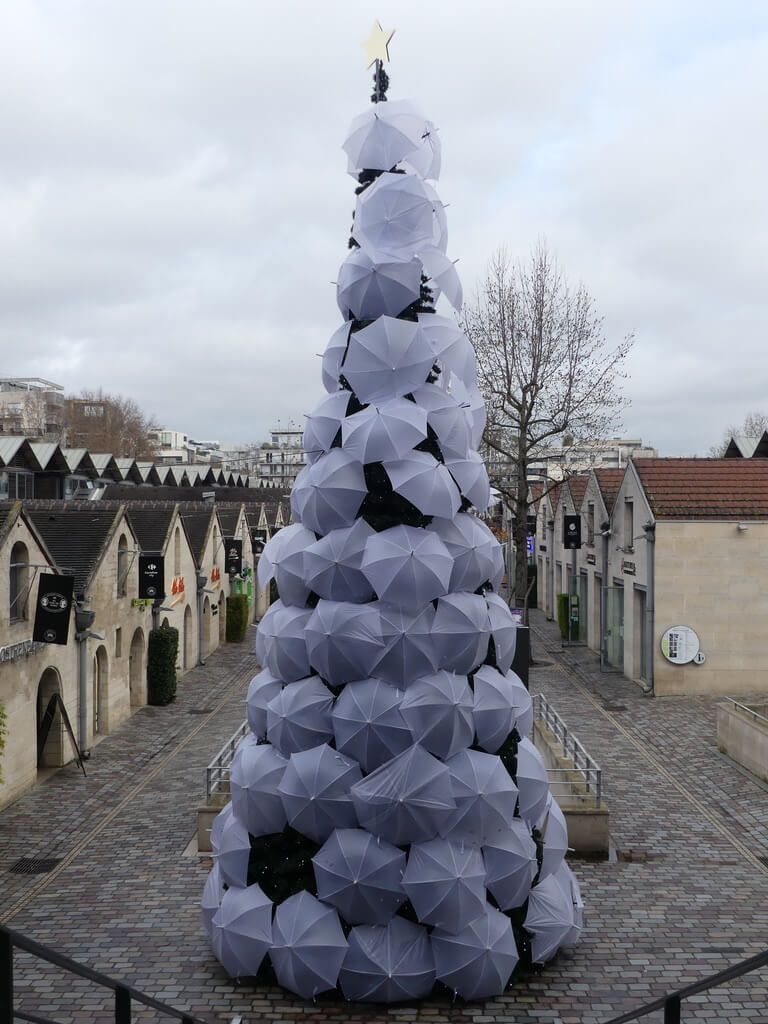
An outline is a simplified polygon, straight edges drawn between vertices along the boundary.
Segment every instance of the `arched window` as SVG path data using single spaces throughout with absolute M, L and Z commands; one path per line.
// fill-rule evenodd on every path
M 180 527 L 177 525 L 174 535 L 174 576 L 177 577 L 181 575 L 181 548 Z
M 127 593 L 128 557 L 127 544 L 127 539 L 124 534 L 119 537 L 118 546 L 117 573 L 117 597 L 125 597 Z
M 26 611 L 28 594 L 27 590 L 29 579 L 29 557 L 26 545 L 21 542 L 17 542 L 12 546 L 10 564 L 10 575 L 9 613 L 10 621 L 18 621 L 26 618 Z

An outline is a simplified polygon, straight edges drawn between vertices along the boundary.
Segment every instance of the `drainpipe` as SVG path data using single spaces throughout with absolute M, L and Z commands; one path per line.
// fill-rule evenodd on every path
M 78 646 L 77 651 L 79 688 L 78 701 L 78 744 L 81 755 L 85 760 L 89 758 L 87 722 L 87 641 L 89 637 L 104 639 L 102 635 L 89 631 L 95 619 L 95 611 L 85 609 L 82 600 L 75 603 L 75 636 Z
M 197 594 L 198 616 L 198 665 L 206 665 L 203 654 L 204 650 L 203 633 L 203 624 L 204 596 L 206 589 L 207 578 L 205 574 L 197 574 Z
M 547 520 L 548 540 L 549 562 L 549 602 L 547 619 L 551 622 L 554 618 L 555 612 L 554 579 L 554 567 L 555 563 L 554 556 L 554 529 L 555 523 L 554 519 Z
M 646 566 L 647 586 L 645 616 L 646 635 L 645 639 L 646 647 L 646 661 L 647 683 L 642 691 L 649 696 L 655 696 L 654 685 L 654 668 L 653 661 L 655 648 L 654 643 L 655 591 L 655 522 L 650 521 L 643 526 L 647 544 L 646 555 Z
M 602 541 L 601 576 L 600 605 L 600 629 L 601 633 L 600 654 L 600 668 L 602 672 L 607 659 L 607 598 L 608 576 L 609 541 L 611 535 L 610 520 L 605 520 L 600 526 Z

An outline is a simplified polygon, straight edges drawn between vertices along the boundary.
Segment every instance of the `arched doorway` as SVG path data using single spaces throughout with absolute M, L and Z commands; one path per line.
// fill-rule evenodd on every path
M 183 620 L 182 668 L 186 672 L 191 666 L 193 662 L 192 647 L 193 640 L 192 633 L 192 613 L 189 605 L 186 605 Z
M 36 707 L 37 742 L 38 752 L 37 761 L 39 769 L 58 767 L 64 763 L 63 726 L 63 720 L 59 709 L 57 709 L 46 740 L 41 747 L 43 721 L 51 697 L 57 694 L 61 695 L 61 681 L 58 671 L 53 667 L 49 667 L 43 672 L 38 685 Z
M 226 603 L 223 593 L 220 597 L 218 608 L 218 641 L 220 645 L 224 643 L 226 639 Z
M 207 656 L 211 648 L 211 604 L 207 594 L 204 599 L 202 621 L 201 625 L 203 641 L 203 659 Z
M 109 732 L 108 715 L 108 655 L 105 647 L 101 644 L 95 654 L 93 660 L 92 716 L 92 732 L 94 737 Z
M 142 628 L 136 628 L 131 641 L 129 656 L 129 676 L 130 706 L 133 708 L 141 706 L 146 703 L 146 681 L 144 667 L 144 634 Z

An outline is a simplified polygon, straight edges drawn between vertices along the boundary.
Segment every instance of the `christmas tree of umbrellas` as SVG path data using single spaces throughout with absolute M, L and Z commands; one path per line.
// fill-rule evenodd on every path
M 201 900 L 204 923 L 221 964 L 235 977 L 255 975 L 267 956 L 280 984 L 306 998 L 338 986 L 348 999 L 389 1002 L 426 996 L 438 980 L 466 999 L 501 994 L 517 965 L 545 961 L 578 938 L 582 919 L 578 885 L 564 860 L 567 838 L 563 814 L 549 792 L 545 767 L 531 740 L 532 700 L 511 667 L 516 629 L 507 605 L 496 593 L 504 570 L 500 547 L 487 527 L 470 510 L 488 507 L 489 481 L 477 448 L 485 421 L 471 344 L 452 319 L 434 313 L 441 292 L 455 308 L 461 304 L 461 285 L 446 252 L 446 218 L 431 181 L 439 176 L 440 148 L 434 126 L 408 101 L 385 102 L 386 76 L 377 62 L 375 104 L 354 121 L 344 147 L 358 188 L 350 251 L 339 272 L 337 297 L 344 319 L 323 354 L 322 377 L 327 393 L 309 416 L 304 437 L 308 460 L 291 493 L 293 523 L 269 540 L 258 564 L 262 586 L 274 577 L 279 594 L 259 625 L 256 648 L 263 669 L 249 684 L 247 710 L 251 733 L 238 747 L 231 768 L 231 801 L 218 816 L 211 831 L 215 860 Z

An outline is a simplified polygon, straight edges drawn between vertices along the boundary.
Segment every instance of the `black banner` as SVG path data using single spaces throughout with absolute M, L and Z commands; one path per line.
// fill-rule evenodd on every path
M 240 574 L 242 570 L 242 540 L 230 538 L 224 540 L 225 552 L 226 573 L 231 576 Z
M 139 576 L 139 590 L 138 595 L 140 599 L 161 599 L 165 597 L 164 584 L 164 556 L 148 555 L 140 555 L 138 560 Z
M 39 580 L 33 632 L 33 641 L 63 645 L 67 645 L 71 609 L 73 601 L 74 577 L 51 574 L 40 574 Z
M 251 536 L 252 546 L 254 554 L 260 554 L 264 547 L 267 541 L 267 532 L 266 528 L 253 528 L 251 531 Z
M 564 514 L 563 519 L 563 545 L 565 549 L 574 550 L 580 549 L 582 545 L 581 536 L 581 517 L 577 514 Z

